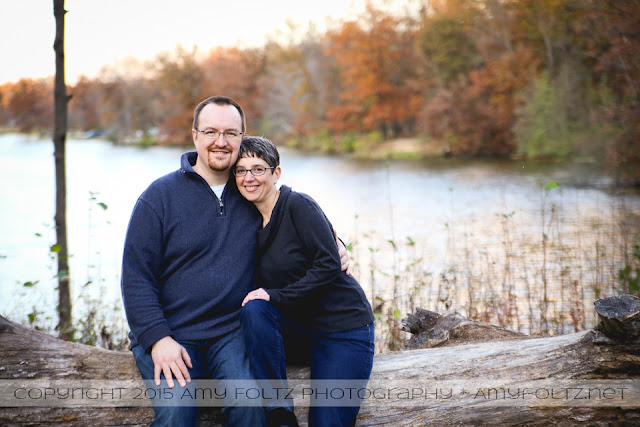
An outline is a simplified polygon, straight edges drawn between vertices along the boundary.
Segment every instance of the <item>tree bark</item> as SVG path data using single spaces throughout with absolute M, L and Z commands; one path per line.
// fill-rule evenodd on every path
M 444 316 L 418 307 L 415 314 L 409 314 L 407 319 L 403 320 L 403 330 L 413 335 L 405 344 L 405 349 L 412 349 L 453 346 L 465 343 L 520 339 L 530 338 L 525 334 L 491 325 L 485 324 L 454 314 Z
M 578 424 L 597 425 L 637 425 L 640 420 L 640 342 L 637 338 L 624 340 L 606 335 L 606 328 L 553 337 L 533 338 L 458 317 L 450 317 L 419 310 L 416 317 L 429 313 L 420 327 L 413 327 L 414 333 L 432 336 L 422 341 L 431 348 L 400 351 L 376 356 L 368 388 L 380 394 L 365 399 L 358 418 L 358 426 L 475 425 L 551 425 L 570 426 Z M 50 379 L 88 380 L 92 379 L 125 381 L 140 377 L 133 359 L 129 352 L 116 352 L 62 341 L 38 331 L 31 330 L 0 317 L 0 385 L 7 380 Z M 4 407 L 0 409 L 0 425 L 146 425 L 154 418 L 151 407 L 94 407 Z M 575 392 L 578 386 L 595 394 L 595 383 L 599 392 L 608 389 L 617 393 L 624 387 L 624 398 L 611 405 L 607 400 L 551 399 L 531 393 L 567 385 Z M 218 408 L 206 408 L 199 414 L 199 426 L 220 425 L 224 422 Z M 308 378 L 309 368 L 293 367 L 287 370 L 291 381 Z M 296 412 L 301 425 L 306 425 L 307 407 L 296 403 Z M 485 331 L 492 340 L 498 335 L 498 341 L 483 341 Z M 472 343 L 460 344 L 465 335 L 471 337 Z M 605 305 L 618 304 L 617 300 L 605 301 Z M 530 400 L 523 400 L 528 386 Z M 629 323 L 631 332 L 638 325 Z M 415 318 L 405 323 L 420 323 Z M 404 387 L 408 394 L 400 396 Z
M 72 340 L 73 336 L 72 315 L 71 308 L 69 264 L 66 219 L 66 156 L 65 152 L 67 125 L 68 97 L 66 92 L 65 73 L 65 57 L 64 40 L 65 18 L 64 0 L 54 0 L 53 5 L 56 28 L 54 45 L 56 69 L 55 76 L 54 101 L 54 149 L 56 193 L 56 211 L 55 215 L 56 237 L 57 242 L 52 251 L 57 253 L 57 270 L 59 302 L 58 306 L 59 322 L 58 327 L 60 339 Z
M 603 332 L 612 339 L 624 342 L 629 341 L 637 341 L 640 337 L 640 303 L 638 297 L 627 295 L 619 296 L 595 301 L 595 309 L 601 321 L 597 329 Z

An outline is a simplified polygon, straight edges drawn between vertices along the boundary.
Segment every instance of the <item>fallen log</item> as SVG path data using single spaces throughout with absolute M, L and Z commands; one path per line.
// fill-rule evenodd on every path
M 418 341 L 430 348 L 400 351 L 376 356 L 373 371 L 358 420 L 360 426 L 471 425 L 628 425 L 640 423 L 640 342 L 637 335 L 638 316 L 627 309 L 609 310 L 598 311 L 604 321 L 594 330 L 553 337 L 534 338 L 471 321 L 459 316 L 448 317 L 420 310 L 406 320 L 406 327 L 416 335 L 424 335 Z M 116 352 L 62 341 L 41 332 L 29 329 L 0 317 L 0 383 L 22 380 L 132 380 L 140 376 L 129 352 Z M 0 425 L 15 426 L 42 425 L 78 426 L 83 425 L 147 425 L 154 418 L 151 407 L 104 407 L 89 405 L 77 407 L 5 406 L 0 409 Z M 223 421 L 218 408 L 205 408 L 199 416 L 199 425 L 221 425 Z M 634 296 L 617 300 L 605 300 L 595 304 L 597 308 L 623 305 L 633 307 Z M 288 372 L 292 381 L 308 378 L 308 369 L 292 367 Z M 297 403 L 296 414 L 304 426 L 307 409 Z M 612 324 L 617 321 L 624 327 L 606 328 L 605 319 Z M 472 343 L 460 344 L 465 336 L 472 338 Z M 584 392 L 586 399 L 575 395 Z

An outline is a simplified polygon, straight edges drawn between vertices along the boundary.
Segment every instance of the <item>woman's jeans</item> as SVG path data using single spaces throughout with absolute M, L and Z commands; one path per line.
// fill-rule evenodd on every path
M 274 380 L 275 385 L 286 387 L 286 362 L 310 362 L 311 380 L 351 380 L 347 381 L 336 381 L 337 384 L 355 384 L 364 389 L 372 369 L 374 350 L 374 324 L 346 331 L 331 333 L 319 333 L 306 329 L 269 303 L 263 300 L 251 300 L 242 308 L 240 319 L 246 347 L 254 377 L 258 380 Z M 314 405 L 312 400 L 309 415 L 309 426 L 354 426 L 360 407 L 360 400 L 354 399 L 358 406 L 339 406 L 331 407 Z M 266 399 L 267 411 L 279 405 L 293 412 L 293 401 L 282 399 L 271 404 Z
M 252 380 L 249 363 L 246 353 L 243 339 L 240 329 L 236 330 L 224 336 L 209 340 L 197 341 L 178 341 L 189 353 L 193 367 L 189 371 L 192 381 L 186 387 L 197 387 L 197 382 L 193 379 Z M 164 393 L 161 404 L 151 399 L 156 416 L 152 426 L 195 426 L 197 418 L 197 407 L 187 406 L 178 398 L 185 390 L 175 381 L 174 389 L 169 389 L 164 376 L 161 374 L 161 385 L 157 386 L 153 383 L 154 373 L 154 365 L 151 355 L 146 352 L 136 343 L 131 349 L 142 377 L 152 390 L 158 390 Z M 235 406 L 239 403 L 226 401 L 222 412 L 226 417 L 229 426 L 262 426 L 266 424 L 264 409 L 259 406 Z M 174 396 L 174 402 L 165 400 L 166 395 Z

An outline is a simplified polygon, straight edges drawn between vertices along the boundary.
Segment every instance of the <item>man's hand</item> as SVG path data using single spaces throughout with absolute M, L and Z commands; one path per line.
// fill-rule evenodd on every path
M 350 276 L 351 272 L 349 261 L 349 255 L 345 246 L 342 241 L 338 239 L 336 231 L 334 229 L 334 235 L 338 248 L 341 264 L 341 271 L 345 271 L 346 274 Z
M 174 387 L 173 375 L 182 387 L 186 387 L 186 382 L 190 382 L 191 380 L 187 367 L 192 368 L 191 359 L 185 348 L 182 346 L 171 337 L 167 336 L 159 340 L 152 345 L 151 355 L 154 362 L 154 379 L 156 385 L 160 385 L 160 373 L 163 373 L 170 388 Z

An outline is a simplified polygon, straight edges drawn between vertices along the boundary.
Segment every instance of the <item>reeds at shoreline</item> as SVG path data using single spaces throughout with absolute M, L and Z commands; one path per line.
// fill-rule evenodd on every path
M 640 218 L 627 207 L 623 195 L 595 210 L 583 211 L 578 202 L 566 203 L 559 188 L 547 186 L 541 193 L 539 212 L 510 212 L 495 215 L 492 221 L 483 222 L 491 228 L 474 235 L 473 217 L 468 222 L 445 225 L 448 234 L 445 252 L 446 265 L 437 268 L 430 263 L 429 256 L 421 251 L 420 244 L 408 236 L 404 242 L 392 242 L 382 247 L 376 244 L 375 233 L 362 235 L 353 245 L 355 270 L 373 305 L 377 316 L 378 352 L 401 349 L 409 335 L 401 330 L 401 319 L 418 307 L 444 314 L 456 313 L 472 319 L 534 335 L 554 335 L 579 331 L 596 326 L 597 316 L 592 307 L 596 299 L 622 294 L 638 294 L 638 272 L 640 268 Z M 561 193 L 551 203 L 549 195 L 552 191 Z

